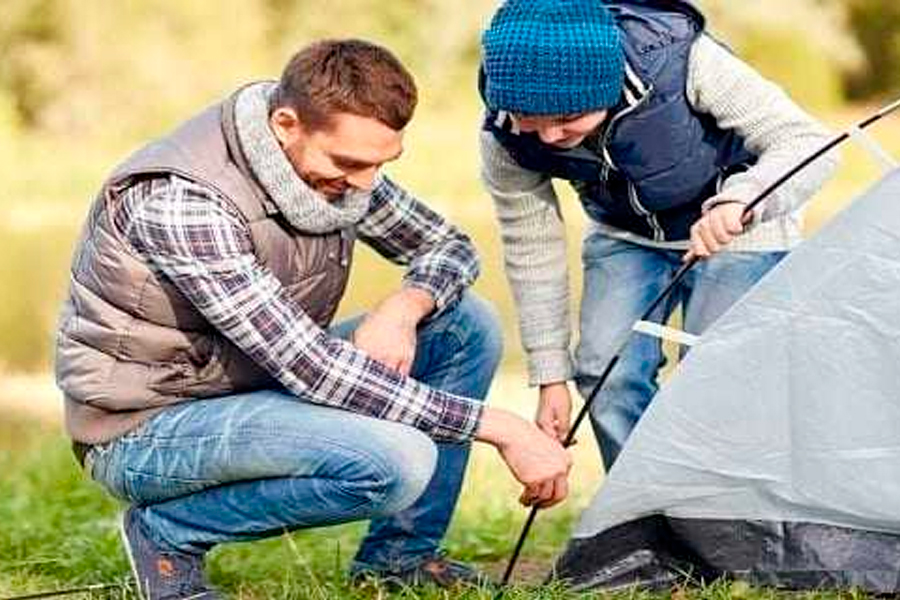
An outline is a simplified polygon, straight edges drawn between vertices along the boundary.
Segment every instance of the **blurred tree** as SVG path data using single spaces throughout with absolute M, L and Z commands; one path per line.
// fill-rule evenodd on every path
M 15 110 L 15 118 L 27 126 L 37 123 L 43 106 L 53 92 L 44 71 L 53 61 L 63 45 L 65 17 L 62 4 L 59 0 L 11 0 L 0 4 L 0 55 L 3 59 L 0 63 L 0 108 L 8 120 L 12 118 L 8 113 Z
M 446 96 L 453 103 L 463 89 L 475 95 L 475 70 L 478 62 L 480 33 L 486 19 L 496 4 L 496 0 L 465 0 L 455 3 L 438 0 L 396 0 L 386 3 L 381 0 L 329 0 L 329 10 L 324 12 L 317 3 L 282 0 L 266 0 L 274 20 L 273 29 L 281 45 L 281 53 L 286 58 L 307 41 L 319 37 L 360 37 L 384 44 L 397 54 L 416 76 L 422 95 L 439 101 Z
M 166 0 L 133 0 L 125 2 L 82 2 L 78 0 L 3 0 L 0 18 L 0 50 L 5 59 L 0 64 L 0 87 L 13 97 L 17 111 L 26 126 L 73 134 L 107 131 L 132 134 L 159 130 L 161 123 L 169 123 L 242 80 L 267 74 L 271 53 L 266 30 L 268 19 L 261 0 L 235 0 L 173 3 Z
M 847 79 L 848 91 L 851 98 L 858 99 L 889 93 L 900 93 L 900 4 L 895 0 L 849 0 L 850 23 L 866 55 L 866 67 L 849 75 Z
M 329 0 L 326 11 L 320 2 L 285 0 L 232 0 L 174 3 L 167 0 L 133 0 L 106 3 L 75 0 L 0 0 L 0 108 L 5 94 L 26 127 L 79 134 L 116 131 L 121 135 L 137 136 L 153 132 L 245 80 L 277 76 L 285 60 L 309 40 L 322 37 L 362 37 L 388 45 L 415 72 L 424 94 L 438 99 L 461 88 L 474 95 L 474 72 L 482 21 L 494 6 L 494 0 L 464 0 L 463 5 L 435 0 Z
M 841 0 L 758 0 L 738 3 L 728 0 L 701 0 L 697 3 L 707 11 L 712 32 L 723 32 L 725 41 L 732 45 L 741 57 L 786 89 L 803 105 L 818 110 L 834 109 L 843 99 L 843 78 L 862 64 L 864 57 L 849 28 L 846 7 Z

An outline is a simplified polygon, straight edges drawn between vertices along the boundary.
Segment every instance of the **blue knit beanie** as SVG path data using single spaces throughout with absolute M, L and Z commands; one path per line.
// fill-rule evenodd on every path
M 612 107 L 618 102 L 622 89 L 624 62 L 618 29 L 613 16 L 600 0 L 507 0 L 497 11 L 482 38 L 484 71 L 486 76 L 485 97 L 489 108 L 533 115 L 552 115 L 577 114 Z

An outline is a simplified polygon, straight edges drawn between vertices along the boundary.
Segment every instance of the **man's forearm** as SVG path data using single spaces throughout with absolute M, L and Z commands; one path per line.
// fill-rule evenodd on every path
M 406 285 L 382 302 L 382 306 L 396 312 L 398 319 L 413 326 L 415 326 L 434 311 L 436 304 L 433 296 L 429 291 L 410 285 Z
M 229 213 L 210 191 L 183 180 L 164 181 L 147 197 L 142 187 L 134 187 L 123 200 L 129 219 L 121 229 L 137 253 L 181 290 L 208 322 L 287 389 L 307 400 L 417 427 L 437 439 L 469 440 L 477 429 L 481 411 L 480 403 L 432 388 L 396 372 L 362 354 L 350 344 L 327 335 L 294 300 L 275 276 L 256 261 L 250 236 L 241 219 Z M 402 295 L 415 317 L 427 311 L 430 305 L 422 290 Z
M 431 311 L 440 311 L 459 297 L 464 290 L 474 282 L 479 272 L 478 257 L 471 239 L 430 208 L 386 177 L 382 177 L 373 191 L 370 212 L 359 225 L 357 232 L 360 238 L 380 254 L 395 263 L 408 266 L 404 278 L 404 287 L 421 289 L 430 293 L 434 304 Z

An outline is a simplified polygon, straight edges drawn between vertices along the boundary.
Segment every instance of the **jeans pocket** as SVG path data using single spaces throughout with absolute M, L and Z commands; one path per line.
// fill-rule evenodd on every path
M 126 469 L 124 477 L 124 490 L 128 500 L 135 504 L 141 505 L 146 504 L 152 504 L 202 491 L 216 486 L 221 483 L 214 480 L 167 477 L 145 473 L 131 469 Z
M 85 469 L 88 476 L 114 497 L 123 500 L 127 500 L 122 479 L 116 466 L 118 439 L 108 442 L 92 446 L 88 451 L 85 457 Z
M 593 231 L 588 234 L 582 241 L 582 262 L 585 268 L 601 265 L 605 259 L 620 252 L 626 252 L 634 248 L 634 244 L 613 238 L 603 232 Z

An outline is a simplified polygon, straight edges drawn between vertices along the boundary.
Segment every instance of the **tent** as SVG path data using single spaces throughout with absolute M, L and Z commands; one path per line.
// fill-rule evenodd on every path
M 706 578 L 727 575 L 756 584 L 798 589 L 853 587 L 880 593 L 900 593 L 900 169 L 889 174 L 788 257 L 703 335 L 644 415 L 595 498 L 583 514 L 552 575 L 579 589 L 638 585 L 665 586 L 688 575 Z

